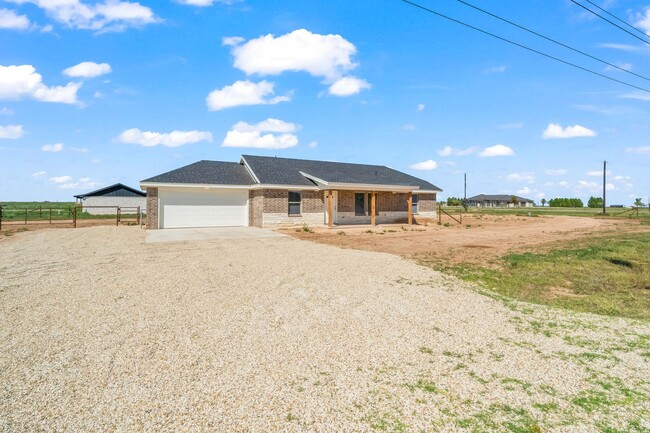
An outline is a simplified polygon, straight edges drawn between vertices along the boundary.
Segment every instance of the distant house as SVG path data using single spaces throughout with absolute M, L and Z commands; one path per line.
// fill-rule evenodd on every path
M 436 214 L 436 194 L 442 190 L 427 181 L 384 166 L 244 155 L 239 162 L 201 161 L 141 181 L 140 187 L 147 192 L 148 210 L 147 229 L 192 227 L 237 226 L 274 227 L 285 226 L 352 224 L 377 224 L 410 222 L 415 218 L 434 218 Z
M 473 207 L 503 208 L 508 207 L 530 207 L 534 206 L 534 201 L 526 198 L 512 195 L 491 195 L 482 194 L 467 198 L 468 206 Z
M 84 207 L 84 211 L 94 215 L 107 214 L 116 214 L 116 207 L 127 208 L 123 212 L 136 214 L 136 208 L 140 206 L 140 210 L 145 210 L 146 206 L 146 193 L 119 183 L 83 194 L 75 195 L 76 202 L 80 204 Z

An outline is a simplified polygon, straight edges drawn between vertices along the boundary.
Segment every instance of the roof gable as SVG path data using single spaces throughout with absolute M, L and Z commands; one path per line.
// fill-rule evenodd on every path
M 172 183 L 236 185 L 250 185 L 255 183 L 249 172 L 242 164 L 230 162 L 212 161 L 203 160 L 147 179 L 140 182 L 147 183 Z
M 145 197 L 146 193 L 130 187 L 121 183 L 116 184 L 112 185 L 95 190 L 87 193 L 73 196 L 76 198 L 82 198 L 100 196 L 129 197 Z
M 243 155 L 242 159 L 262 184 L 309 186 L 315 185 L 305 175 L 330 183 L 358 184 L 367 185 L 387 185 L 410 186 L 418 187 L 423 190 L 430 190 L 441 191 L 438 187 L 426 181 L 385 166 L 335 162 Z

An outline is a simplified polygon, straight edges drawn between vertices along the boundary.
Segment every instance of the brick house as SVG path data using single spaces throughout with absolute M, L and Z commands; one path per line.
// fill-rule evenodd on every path
M 507 207 L 530 207 L 534 206 L 534 201 L 526 198 L 512 195 L 491 195 L 482 194 L 467 198 L 468 206 L 473 207 L 500 207 L 498 208 Z
M 275 227 L 283 226 L 363 224 L 410 223 L 416 217 L 434 218 L 436 214 L 436 194 L 442 190 L 426 181 L 384 166 L 243 155 L 239 163 L 215 161 L 201 161 L 140 181 L 141 189 L 147 192 L 147 229 L 193 227 L 236 226 Z

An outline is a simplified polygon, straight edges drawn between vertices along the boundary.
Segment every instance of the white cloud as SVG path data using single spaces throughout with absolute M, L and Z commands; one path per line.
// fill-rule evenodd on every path
M 22 137 L 24 133 L 22 125 L 10 125 L 4 126 L 0 125 L 0 139 L 18 139 Z
M 640 28 L 646 32 L 646 34 L 650 35 L 650 7 L 645 7 L 643 11 L 637 15 L 636 19 L 635 26 Z
M 475 146 L 465 149 L 456 149 L 449 146 L 447 146 L 437 152 L 439 155 L 444 157 L 453 156 L 466 156 L 478 152 L 479 148 Z
M 179 3 L 192 6 L 201 7 L 206 7 L 211 6 L 215 3 L 221 3 L 229 5 L 237 2 L 241 0 L 177 0 Z
M 480 157 L 486 157 L 507 156 L 511 156 L 515 154 L 513 149 L 507 146 L 500 144 L 498 144 L 493 146 L 485 148 L 485 149 L 477 155 Z
M 419 162 L 409 166 L 411 169 L 416 170 L 433 170 L 439 167 L 436 161 L 432 160 L 427 160 L 425 161 Z
M 58 143 L 54 144 L 48 144 L 41 146 L 41 150 L 44 152 L 51 152 L 56 153 L 62 151 L 64 147 L 63 143 Z
M 532 193 L 533 192 L 529 187 L 525 187 L 516 191 L 517 194 L 522 195 L 528 195 Z
M 163 133 L 146 131 L 142 131 L 137 128 L 133 128 L 123 131 L 117 138 L 118 141 L 128 144 L 138 144 L 147 147 L 154 147 L 160 145 L 168 147 L 177 147 L 198 142 L 205 141 L 212 142 L 212 135 L 210 132 L 193 130 L 189 131 L 181 131 L 175 130 L 168 133 Z
M 298 145 L 298 140 L 297 136 L 293 134 L 298 128 L 294 123 L 287 122 L 277 119 L 270 118 L 255 125 L 252 125 L 245 122 L 237 122 L 227 133 L 222 144 L 223 147 L 253 148 L 272 149 L 285 149 Z
M 524 127 L 524 122 L 513 122 L 515 123 L 510 123 L 502 124 L 498 125 L 498 128 L 504 130 L 516 129 L 520 129 Z
M 619 96 L 619 98 L 626 99 L 631 99 L 645 101 L 650 101 L 650 94 L 646 93 L 638 92 L 633 92 L 631 93 L 623 94 Z
M 62 184 L 70 181 L 71 179 L 72 181 L 72 177 L 67 175 L 63 176 L 53 177 L 49 179 L 50 182 L 58 184 Z
M 576 186 L 578 190 L 585 190 L 593 193 L 597 192 L 602 191 L 602 184 L 597 182 L 580 180 Z M 606 183 L 606 190 L 618 190 L 612 183 Z
M 12 10 L 1 8 L 0 11 L 0 29 L 25 30 L 29 28 L 30 22 L 26 15 L 18 15 Z
M 611 43 L 602 43 L 604 44 L 599 44 L 598 46 L 603 48 L 607 48 L 624 51 L 628 52 L 632 52 L 640 50 L 638 46 L 636 46 L 623 44 Z
M 76 182 L 67 182 L 59 186 L 59 188 L 64 189 L 88 189 L 95 188 L 99 187 L 103 185 L 103 183 L 98 181 L 91 181 L 90 178 L 81 178 Z
M 92 78 L 113 72 L 109 64 L 105 63 L 98 64 L 98 63 L 87 61 L 88 62 L 83 62 L 68 68 L 63 71 L 64 74 L 70 77 L 75 77 Z
M 620 71 L 620 69 L 622 69 L 628 71 L 632 71 L 633 69 L 633 64 L 631 63 L 616 62 L 612 64 L 615 66 L 609 66 L 609 65 L 604 69 L 607 71 Z
M 306 72 L 316 77 L 322 77 L 326 83 L 330 84 L 329 93 L 336 96 L 347 96 L 355 94 L 364 89 L 370 88 L 370 84 L 365 80 L 347 75 L 359 65 L 351 59 L 356 53 L 356 47 L 340 35 L 331 34 L 327 35 L 316 34 L 304 29 L 299 29 L 287 34 L 276 37 L 270 34 L 246 41 L 239 37 L 229 37 L 223 38 L 223 44 L 232 47 L 231 51 L 234 57 L 234 66 L 249 75 L 257 74 L 262 76 L 269 75 L 278 75 L 288 71 L 300 72 Z
M 308 142 L 308 147 L 311 148 L 316 148 L 318 146 L 318 142 L 314 141 L 313 141 L 309 143 Z
M 650 154 L 650 146 L 643 146 L 641 147 L 628 147 L 625 149 L 626 153 L 639 154 Z
M 577 124 L 572 126 L 568 126 L 565 128 L 558 124 L 550 123 L 546 129 L 543 133 L 543 139 L 561 139 L 581 137 L 592 137 L 596 136 L 596 132 Z
M 594 177 L 601 177 L 603 174 L 602 170 L 597 170 L 593 171 L 590 171 L 586 173 L 587 176 Z M 609 170 L 605 173 L 608 175 L 612 174 L 611 173 Z
M 240 44 L 245 41 L 245 39 L 241 37 L 234 36 L 232 37 L 223 37 L 222 40 L 222 44 L 225 46 L 235 46 Z
M 38 171 L 40 172 L 36 172 L 32 174 L 31 173 L 31 177 L 39 177 L 44 175 L 47 173 L 44 171 Z
M 16 100 L 24 98 L 31 98 L 43 102 L 51 102 L 73 104 L 77 102 L 77 91 L 81 87 L 81 83 L 70 82 L 65 86 L 55 86 L 49 87 L 43 84 L 41 75 L 36 72 L 35 68 L 31 65 L 12 65 L 10 66 L 0 66 L 0 99 L 9 100 Z
M 490 74 L 498 73 L 502 73 L 506 71 L 506 66 L 494 66 L 496 67 L 491 67 L 483 70 L 483 73 Z
M 237 81 L 233 84 L 211 92 L 206 99 L 207 108 L 211 111 L 218 111 L 227 108 L 248 105 L 271 105 L 290 100 L 290 95 L 284 96 L 271 97 L 274 93 L 274 83 L 263 80 L 262 82 L 256 83 L 248 81 Z
M 569 187 L 569 182 L 565 181 L 561 181 L 557 183 L 559 184 L 557 185 L 564 187 Z
M 351 76 L 346 76 L 348 77 L 343 77 L 334 82 L 329 88 L 329 94 L 336 96 L 348 96 L 353 95 L 358 93 L 364 89 L 370 89 L 371 85 L 365 80 L 361 79 Z
M 14 114 L 13 110 L 10 109 L 6 107 L 2 107 L 4 108 L 0 108 L 0 115 L 12 115 Z
M 422 110 L 423 112 L 426 107 L 426 105 L 424 104 L 418 104 L 416 108 L 417 108 L 417 111 L 421 112 Z
M 14 3 L 31 3 L 43 9 L 48 16 L 58 22 L 72 28 L 100 31 L 122 31 L 129 27 L 139 27 L 160 21 L 149 7 L 144 6 L 137 2 L 132 2 L 116 0 L 108 0 L 90 5 L 78 0 L 8 0 Z
M 90 162 L 93 164 L 97 164 L 101 162 L 101 159 L 95 158 L 93 160 L 92 158 Z
M 518 182 L 525 181 L 530 183 L 534 182 L 536 178 L 534 174 L 532 173 L 511 173 L 506 176 L 506 179 L 509 181 Z
M 552 176 L 558 176 L 567 174 L 567 170 L 565 169 L 547 169 L 546 171 L 545 169 L 545 174 Z

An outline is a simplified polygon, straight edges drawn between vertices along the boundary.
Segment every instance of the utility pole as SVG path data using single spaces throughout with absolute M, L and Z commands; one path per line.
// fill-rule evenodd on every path
M 604 161 L 603 176 L 603 191 L 602 212 L 604 216 L 606 213 L 606 179 L 607 161 Z
M 466 198 L 467 186 L 467 176 L 465 172 L 464 177 L 464 201 L 466 201 L 467 197 Z

